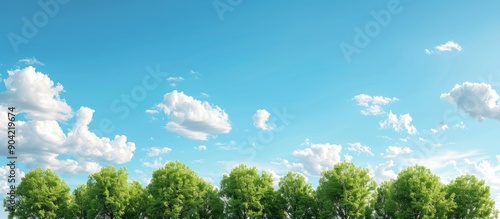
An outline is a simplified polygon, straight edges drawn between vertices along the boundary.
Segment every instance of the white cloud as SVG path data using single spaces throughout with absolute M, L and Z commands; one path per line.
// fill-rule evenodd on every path
M 449 128 L 447 124 L 443 121 L 439 123 L 439 128 L 442 130 L 447 130 Z
M 33 57 L 28 57 L 23 59 L 18 60 L 18 63 L 22 63 L 26 65 L 42 65 L 42 66 L 45 64 Z
M 439 151 L 420 158 L 411 158 L 407 159 L 408 165 L 414 165 L 416 164 L 423 165 L 429 168 L 434 171 L 441 169 L 446 167 L 451 160 L 461 160 L 465 158 L 470 158 L 479 155 L 478 151 L 461 152 L 450 150 L 445 150 L 443 151 Z
M 281 176 L 277 174 L 274 170 L 270 169 L 266 169 L 268 170 L 265 170 L 265 172 L 271 175 L 273 180 L 273 186 L 275 187 L 279 185 L 280 180 Z
M 204 160 L 202 159 L 196 159 L 198 160 L 193 160 L 193 163 L 203 163 Z
M 449 41 L 445 43 L 444 44 L 435 46 L 433 49 L 425 49 L 425 53 L 427 54 L 431 54 L 443 52 L 450 52 L 454 50 L 457 51 L 461 51 L 462 49 L 462 47 L 457 43 L 453 41 Z
M 415 134 L 417 133 L 417 129 L 412 124 L 411 126 L 412 118 L 409 114 L 405 114 L 398 116 L 394 114 L 393 114 L 391 110 L 388 115 L 387 119 L 379 123 L 380 127 L 383 128 L 390 128 L 392 127 L 396 132 L 400 132 L 404 129 L 406 130 L 408 134 Z
M 408 138 L 399 138 L 400 141 L 404 142 L 408 142 Z
M 115 135 L 114 139 L 112 140 L 106 137 L 100 138 L 95 133 L 88 131 L 88 126 L 93 116 L 94 110 L 86 107 L 81 107 L 77 113 L 77 120 L 72 129 L 68 134 L 65 144 L 66 148 L 71 148 L 77 155 L 91 159 L 98 159 L 104 161 L 109 161 L 121 164 L 130 161 L 133 156 L 133 152 L 135 151 L 135 143 L 127 142 L 127 137 L 123 135 Z
M 470 116 L 480 121 L 484 120 L 484 118 L 489 118 L 493 119 L 500 120 L 500 97 L 496 91 L 492 89 L 491 85 L 484 83 L 477 83 L 465 82 L 460 85 L 456 84 L 450 92 L 441 94 L 441 99 L 448 101 L 451 104 L 455 104 L 458 108 L 462 110 Z
M 461 129 L 465 129 L 466 127 L 465 123 L 462 121 L 458 123 L 453 127 L 455 127 Z
M 215 145 L 218 146 L 219 149 L 224 150 L 234 150 L 238 149 L 236 142 L 233 140 L 232 140 L 228 143 L 216 142 Z
M 265 130 L 271 130 L 273 129 L 273 125 L 267 123 L 269 119 L 270 115 L 270 114 L 267 110 L 263 109 L 258 109 L 260 110 L 257 110 L 253 117 L 254 126 L 260 129 Z
M 310 143 L 308 148 L 301 150 L 294 150 L 293 155 L 300 160 L 304 168 L 304 173 L 317 176 L 323 171 L 329 169 L 333 168 L 334 165 L 342 160 L 340 155 L 342 147 L 341 145 L 329 144 L 330 143 L 322 144 L 316 144 Z
M 348 154 L 344 154 L 344 161 L 349 162 L 350 162 L 354 159 L 353 158 L 352 156 Z
M 150 115 L 155 114 L 159 113 L 159 111 L 154 109 L 148 109 L 145 111 L 147 114 L 152 114 Z
M 430 131 L 435 134 L 436 132 L 437 134 L 438 130 L 433 128 L 431 128 Z
M 398 99 L 394 97 L 392 98 L 385 97 L 381 96 L 371 96 L 364 94 L 359 94 L 353 98 L 357 103 L 357 105 L 365 107 L 365 109 L 360 112 L 364 115 L 381 115 L 385 113 L 381 106 L 389 104 L 393 102 L 398 101 Z
M 270 162 L 272 163 L 270 164 L 281 165 L 285 166 L 288 169 L 303 170 L 304 167 L 303 164 L 299 163 L 290 163 L 288 160 L 284 159 L 277 159 L 277 161 Z
M 182 77 L 169 77 L 168 76 L 167 81 L 173 82 L 171 81 L 178 82 L 182 81 L 185 79 Z
M 374 167 L 376 168 L 370 169 L 370 171 L 372 176 L 378 183 L 389 180 L 394 179 L 398 176 L 397 175 L 393 170 L 389 169 L 390 168 L 395 166 L 393 159 L 388 161 L 380 164 L 376 166 Z
M 54 86 L 54 82 L 46 75 L 40 72 L 36 72 L 33 67 L 26 68 L 9 71 L 9 78 L 4 80 L 7 90 L 0 94 L 0 114 L 6 114 L 6 106 L 16 106 L 16 114 L 23 114 L 28 121 L 16 120 L 16 127 L 17 147 L 16 152 L 24 156 L 19 157 L 19 162 L 25 163 L 28 168 L 40 167 L 49 168 L 59 173 L 79 174 L 84 173 L 93 173 L 101 169 L 98 162 L 113 162 L 121 164 L 131 160 L 136 144 L 127 141 L 126 136 L 116 135 L 113 140 L 106 137 L 99 137 L 88 129 L 94 110 L 82 106 L 76 113 L 76 119 L 73 124 L 65 122 L 70 128 L 66 135 L 58 121 L 64 121 L 73 116 L 71 107 L 58 97 L 63 85 Z M 0 117 L 0 122 L 5 125 L 8 118 Z M 0 141 L 5 141 L 6 136 L 0 135 Z M 6 127 L 0 125 L 0 131 L 6 131 Z M 0 154 L 7 153 L 3 150 Z M 60 159 L 63 155 L 66 159 Z
M 365 146 L 363 145 L 359 142 L 354 142 L 356 143 L 349 143 L 348 151 L 353 151 L 363 153 L 367 153 L 373 156 L 373 154 L 370 147 L 369 146 Z
M 384 156 L 387 157 L 397 157 L 398 155 L 411 153 L 413 151 L 408 147 L 404 147 L 392 146 L 388 146 L 390 147 L 386 148 L 386 152 Z
M 172 92 L 164 95 L 164 100 L 155 107 L 162 110 L 169 117 L 169 121 L 166 125 L 166 128 L 172 132 L 176 133 L 188 138 L 196 140 L 207 140 L 208 135 L 213 134 L 229 133 L 231 131 L 231 127 L 228 116 L 219 106 L 212 107 L 208 102 L 202 102 L 184 94 L 185 93 L 175 90 Z
M 8 71 L 9 77 L 3 81 L 7 90 L 4 92 L 0 93 L 0 103 L 11 106 L 16 106 L 18 109 L 17 113 L 24 112 L 27 119 L 46 120 L 60 120 L 65 121 L 72 117 L 72 112 L 71 108 L 59 95 L 63 90 L 63 86 L 60 84 L 54 85 L 54 82 L 46 75 L 40 72 L 36 72 L 35 68 L 30 66 L 23 69 L 19 69 Z
M 444 44 L 436 46 L 434 48 L 439 51 L 442 52 L 455 50 L 460 51 L 462 50 L 462 47 L 457 43 L 453 41 L 449 41 Z
M 165 166 L 165 165 L 168 161 L 163 162 L 163 159 L 160 157 L 156 159 L 152 162 L 143 162 L 143 165 L 150 168 L 157 169 L 161 168 L 161 167 Z
M 149 157 L 152 157 L 159 156 L 159 155 L 168 153 L 172 151 L 172 149 L 167 147 L 162 148 L 152 147 L 151 149 L 150 147 L 150 152 L 148 154 Z
M 209 94 L 205 93 L 201 92 L 203 93 L 200 93 L 201 96 L 205 98 L 209 98 L 211 96 Z
M 194 147 L 194 149 L 199 151 L 203 151 L 207 150 L 207 146 L 203 145 L 199 145 L 201 146 Z

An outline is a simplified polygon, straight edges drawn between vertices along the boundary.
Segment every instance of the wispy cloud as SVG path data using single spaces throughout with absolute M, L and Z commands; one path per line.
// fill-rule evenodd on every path
M 33 57 L 29 57 L 22 59 L 18 60 L 18 63 L 21 63 L 27 65 L 33 65 L 31 66 L 38 65 L 43 65 L 45 64 Z
M 381 96 L 370 96 L 366 94 L 359 94 L 353 98 L 357 103 L 357 105 L 365 107 L 365 109 L 361 110 L 361 114 L 366 115 L 380 115 L 385 114 L 385 113 L 381 106 L 386 105 L 387 105 L 393 102 L 398 101 L 398 99 L 394 97 L 392 98 L 385 97 Z
M 453 41 L 449 41 L 445 43 L 444 44 L 435 46 L 433 49 L 425 49 L 425 53 L 427 54 L 431 54 L 443 52 L 450 52 L 455 50 L 456 51 L 461 51 L 462 49 L 462 47 L 457 43 Z

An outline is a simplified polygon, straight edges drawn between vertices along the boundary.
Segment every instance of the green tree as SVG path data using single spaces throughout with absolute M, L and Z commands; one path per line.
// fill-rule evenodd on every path
M 69 213 L 70 207 L 70 189 L 64 181 L 62 180 L 49 169 L 45 170 L 38 168 L 28 172 L 15 190 L 16 205 L 15 210 L 9 212 L 9 218 L 51 218 L 49 219 L 63 218 Z
M 217 219 L 224 218 L 224 203 L 222 199 L 221 199 L 219 195 L 219 191 L 210 184 L 206 182 L 202 182 L 200 185 L 200 190 L 202 193 L 202 203 L 198 214 L 200 218 L 209 219 Z
M 495 208 L 495 202 L 491 198 L 490 187 L 486 185 L 484 180 L 479 180 L 473 175 L 461 175 L 448 184 L 446 198 L 455 197 L 453 199 L 457 206 L 453 210 L 448 213 L 448 217 L 452 219 L 456 219 L 460 218 L 464 219 L 475 218 L 498 218 L 498 213 Z
M 79 218 L 77 219 L 85 218 L 90 207 L 89 204 L 89 198 L 87 192 L 87 188 L 86 184 L 83 184 L 78 186 L 73 190 L 71 206 L 71 218 Z
M 226 216 L 229 218 L 237 218 L 241 219 L 254 218 L 258 218 L 262 217 L 264 207 L 261 202 L 264 195 L 268 190 L 267 186 L 258 174 L 258 170 L 254 167 L 250 168 L 243 164 L 233 168 L 229 175 L 224 175 L 221 181 L 221 194 L 226 206 Z
M 128 187 L 128 176 L 125 168 L 120 168 L 117 172 L 113 166 L 109 165 L 103 168 L 102 168 L 100 172 L 95 173 L 90 176 L 87 182 L 87 190 L 89 205 L 89 209 L 87 213 L 87 218 L 94 218 L 97 216 L 105 218 L 112 218 L 110 219 L 120 218 L 124 215 L 126 206 L 127 206 L 129 198 Z
M 198 218 L 199 211 L 203 202 L 200 191 L 201 183 L 204 181 L 199 176 L 186 165 L 177 161 L 168 163 L 163 167 L 154 171 L 150 184 L 147 186 L 147 190 L 149 197 L 148 217 L 155 218 Z
M 344 219 L 351 218 L 362 218 L 371 215 L 373 208 L 371 204 L 373 201 L 373 194 L 376 188 L 376 184 L 372 178 L 369 175 L 368 169 L 360 168 L 349 162 L 343 162 L 335 164 L 333 170 L 322 171 L 317 190 L 318 199 L 321 204 L 320 209 L 320 218 L 340 218 Z
M 390 193 L 394 180 L 390 180 L 392 181 L 386 181 L 381 183 L 377 188 L 376 200 L 375 207 L 375 213 L 377 218 L 386 219 L 396 218 L 395 217 L 395 208 L 394 203 L 391 198 Z
M 306 178 L 302 175 L 298 173 L 290 171 L 284 176 L 280 180 L 278 192 L 280 200 L 279 201 L 282 205 L 283 210 L 286 212 L 286 217 L 291 219 L 308 218 L 315 218 L 317 215 L 315 203 L 314 191 L 311 185 L 306 182 Z
M 435 175 L 428 169 L 422 166 L 416 165 L 407 168 L 399 173 L 397 178 L 394 182 L 390 192 L 396 211 L 395 213 L 397 218 L 413 218 L 417 219 L 432 218 L 445 218 L 447 213 L 455 206 L 453 199 L 453 195 L 447 198 L 445 197 L 446 193 L 446 187 L 440 183 L 439 177 Z
M 259 186 L 262 190 L 262 197 L 260 201 L 262 208 L 262 218 L 269 219 L 277 219 L 286 218 L 282 205 L 279 201 L 279 193 L 274 189 L 273 184 L 273 180 L 272 175 L 263 170 L 260 179 Z
M 138 181 L 134 181 L 129 185 L 128 189 L 129 197 L 129 201 L 124 214 L 123 218 L 144 218 L 146 210 L 146 194 L 145 190 L 142 186 Z

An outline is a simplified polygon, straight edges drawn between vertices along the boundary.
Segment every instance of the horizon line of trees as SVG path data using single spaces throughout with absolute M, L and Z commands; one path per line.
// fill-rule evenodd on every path
M 372 218 L 392 219 L 469 218 L 498 218 L 499 213 L 491 196 L 489 187 L 484 180 L 479 180 L 473 175 L 465 175 L 459 176 L 447 184 L 443 184 L 428 168 L 419 165 L 411 166 L 399 173 L 396 179 L 382 182 L 379 186 L 370 175 L 368 169 L 359 167 L 349 162 L 336 163 L 333 168 L 322 172 L 318 187 L 314 189 L 304 176 L 299 173 L 290 171 L 281 178 L 277 189 L 273 188 L 273 176 L 263 170 L 260 175 L 257 168 L 241 164 L 233 169 L 220 180 L 220 190 L 204 180 L 185 164 L 176 161 L 167 163 L 162 167 L 153 171 L 150 183 L 144 187 L 137 181 L 129 182 L 125 167 L 117 169 L 109 165 L 89 176 L 86 184 L 79 185 L 71 192 L 66 182 L 49 169 L 44 170 L 40 168 L 29 171 L 15 190 L 16 206 L 14 211 L 9 211 L 9 218 L 80 219 L 88 218 L 133 219 L 153 218 L 157 219 L 192 218 L 215 219 L 294 219 L 339 218 L 343 219 Z M 4 198 L 4 207 L 7 212 L 7 202 Z

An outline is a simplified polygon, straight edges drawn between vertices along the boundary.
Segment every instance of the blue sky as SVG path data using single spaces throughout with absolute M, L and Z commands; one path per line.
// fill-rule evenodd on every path
M 475 5 L 462 1 L 425 2 L 421 1 L 320 1 L 316 3 L 253 1 L 152 1 L 148 2 L 23 0 L 5 2 L 1 10 L 0 39 L 0 112 L 11 106 L 17 106 L 21 141 L 18 146 L 20 170 L 26 172 L 35 167 L 53 168 L 72 188 L 86 182 L 87 176 L 107 164 L 127 167 L 129 178 L 147 184 L 152 171 L 168 161 L 180 160 L 217 186 L 223 174 L 239 163 L 257 166 L 261 170 L 272 170 L 276 178 L 290 170 L 302 172 L 316 187 L 319 171 L 330 168 L 334 163 L 347 159 L 360 166 L 370 168 L 377 181 L 393 178 L 402 168 L 418 163 L 428 166 L 446 182 L 463 173 L 472 173 L 489 182 L 495 201 L 500 202 L 500 110 L 498 93 L 500 89 L 499 36 L 500 2 L 485 1 Z M 6 162 L 6 150 L 2 150 L 2 159 Z

